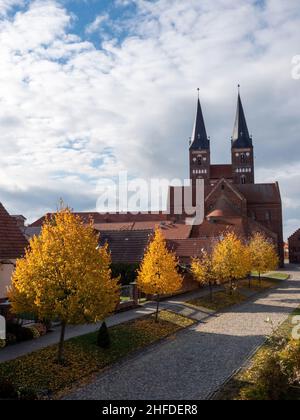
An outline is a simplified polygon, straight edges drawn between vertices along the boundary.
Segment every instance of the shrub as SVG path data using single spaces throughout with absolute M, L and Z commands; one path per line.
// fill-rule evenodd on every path
M 17 330 L 18 332 L 21 327 L 22 326 L 15 321 L 9 321 L 8 323 L 7 321 L 6 329 L 7 333 L 11 333 L 12 334 L 17 335 Z
M 102 348 L 105 349 L 109 348 L 111 343 L 109 334 L 107 326 L 105 322 L 103 322 L 99 330 L 97 338 L 97 345 Z
M 32 334 L 34 339 L 36 339 L 40 337 L 40 334 L 38 330 L 35 326 L 31 326 L 27 328 L 32 332 Z
M 52 328 L 52 321 L 50 320 L 44 319 L 44 321 L 43 319 L 41 323 L 46 329 L 46 333 L 50 332 Z
M 28 341 L 33 339 L 34 337 L 33 333 L 30 328 L 22 327 L 21 326 L 18 330 L 16 335 L 17 341 L 18 342 Z
M 282 360 L 278 352 L 273 353 L 271 352 L 267 352 L 260 362 L 256 377 L 255 385 L 243 390 L 241 397 L 245 399 L 254 400 L 281 400 L 285 398 L 289 389 L 289 379 L 282 368 Z
M 17 399 L 18 396 L 17 391 L 14 385 L 9 381 L 5 379 L 0 379 L 0 398 L 5 399 Z
M 16 335 L 11 333 L 7 333 L 6 338 L 6 344 L 8 345 L 12 345 L 16 343 L 17 341 Z
M 32 330 L 29 328 L 22 327 L 21 325 L 16 322 L 9 322 L 7 325 L 7 333 L 9 334 L 13 334 L 16 338 L 16 342 L 28 341 L 34 338 L 34 334 Z
M 6 345 L 6 340 L 2 339 L 0 339 L 0 349 L 4 348 Z
M 287 376 L 291 385 L 300 386 L 300 340 L 291 340 L 284 350 L 280 353 L 282 369 Z
M 22 400 L 38 400 L 37 392 L 32 389 L 28 388 L 22 388 L 20 389 L 19 390 L 19 399 Z
M 47 334 L 47 328 L 44 324 L 40 323 L 36 323 L 38 324 L 34 324 L 33 327 L 38 331 L 39 335 L 39 336 L 43 336 Z

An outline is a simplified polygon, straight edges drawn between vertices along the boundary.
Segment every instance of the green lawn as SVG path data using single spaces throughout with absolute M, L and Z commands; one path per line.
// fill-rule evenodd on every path
M 285 273 L 273 272 L 271 273 L 261 274 L 261 277 L 272 279 L 283 280 L 287 280 L 289 277 L 289 275 Z M 259 275 L 260 274 L 256 272 L 252 272 L 252 276 L 254 277 L 258 277 Z
M 133 352 L 144 348 L 157 341 L 175 333 L 181 329 L 192 325 L 195 321 L 168 311 L 161 311 L 159 324 L 154 322 L 154 316 L 147 316 L 143 318 L 115 326 L 109 329 L 112 345 L 108 350 L 103 350 L 96 346 L 96 333 L 81 336 L 67 341 L 65 347 L 66 366 L 60 366 L 55 361 L 58 346 L 52 346 L 8 362 L 0 363 L 0 378 L 5 378 L 9 380 L 17 387 L 30 389 L 40 393 L 47 393 L 54 394 L 72 387 L 77 383 L 90 379 L 93 374 L 97 373 Z
M 218 311 L 243 302 L 246 300 L 246 297 L 237 291 L 236 291 L 231 295 L 225 291 L 221 291 L 213 294 L 213 301 L 211 301 L 210 296 L 206 296 L 190 300 L 186 303 L 196 306 L 205 308 L 214 311 Z
M 248 398 L 244 397 L 248 394 L 248 390 L 251 389 L 257 385 L 257 375 L 259 370 L 269 354 L 276 352 L 278 348 L 278 344 L 274 344 L 274 340 L 269 340 L 265 345 L 261 347 L 252 359 L 248 367 L 237 374 L 215 395 L 214 400 L 243 400 Z M 285 340 L 291 340 L 291 333 L 294 326 L 292 322 L 292 317 L 300 315 L 300 307 L 289 316 L 289 318 L 276 330 L 276 336 L 282 337 L 282 342 L 285 343 Z M 300 389 L 295 391 L 291 389 L 290 394 L 286 399 L 295 399 L 300 400 Z

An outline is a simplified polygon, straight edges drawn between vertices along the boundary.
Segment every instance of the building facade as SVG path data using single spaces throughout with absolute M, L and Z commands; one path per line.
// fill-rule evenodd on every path
M 300 263 L 300 229 L 299 229 L 290 237 L 288 241 L 289 243 L 289 259 L 290 263 L 294 263 L 295 264 Z
M 16 259 L 23 256 L 25 252 L 25 249 L 28 244 L 15 218 L 9 215 L 9 214 L 0 202 L 0 303 L 6 300 L 7 296 L 7 290 L 11 283 L 11 277 L 14 270 Z

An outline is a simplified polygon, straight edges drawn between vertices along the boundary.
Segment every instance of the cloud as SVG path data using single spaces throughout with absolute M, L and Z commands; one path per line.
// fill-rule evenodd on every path
M 103 23 L 109 20 L 109 16 L 108 14 L 104 14 L 102 15 L 98 15 L 93 22 L 88 25 L 87 26 L 85 32 L 89 35 L 99 31 L 101 28 Z
M 26 0 L 0 0 L 0 17 L 2 16 L 6 16 L 8 12 L 12 9 L 17 6 L 23 6 L 26 4 Z
M 13 212 L 24 212 L 31 219 L 56 206 L 58 199 L 67 196 L 74 207 L 90 209 L 92 200 L 96 203 L 96 186 L 101 177 L 113 177 L 119 170 L 128 169 L 132 177 L 188 177 L 188 138 L 191 134 L 195 109 L 196 87 L 200 87 L 204 114 L 212 145 L 213 162 L 227 162 L 230 158 L 230 142 L 236 105 L 236 86 L 240 81 L 249 127 L 254 137 L 257 172 L 259 182 L 280 180 L 285 205 L 286 235 L 300 222 L 299 211 L 300 175 L 299 170 L 300 82 L 291 78 L 291 60 L 299 51 L 300 10 L 295 1 L 267 0 L 263 2 L 237 0 L 191 1 L 170 0 L 115 2 L 124 11 L 129 4 L 135 4 L 134 13 L 120 13 L 113 23 L 113 28 L 124 29 L 124 38 L 120 41 L 111 29 L 102 40 L 101 48 L 96 48 L 89 38 L 73 33 L 75 16 L 69 6 L 55 0 L 30 1 L 19 10 L 0 21 L 0 56 L 1 64 L 0 93 L 1 150 L 0 159 L 0 200 L 5 201 Z M 102 13 L 89 25 L 86 21 L 87 35 L 99 31 L 106 20 L 112 20 L 111 16 Z M 0 2 L 2 14 L 15 2 Z

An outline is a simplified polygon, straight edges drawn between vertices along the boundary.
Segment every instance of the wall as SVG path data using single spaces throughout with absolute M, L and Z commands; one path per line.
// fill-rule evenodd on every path
M 8 296 L 7 295 L 7 287 L 10 286 L 11 282 L 11 277 L 14 269 L 14 265 L 10 264 L 0 264 L 0 301 Z M 16 261 L 12 261 L 13 264 Z

